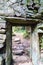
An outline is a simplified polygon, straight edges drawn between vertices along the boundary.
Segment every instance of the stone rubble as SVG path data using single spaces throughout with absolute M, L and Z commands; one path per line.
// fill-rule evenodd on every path
M 24 39 L 22 35 L 19 34 L 17 38 L 17 35 L 12 37 L 12 43 L 13 41 L 12 46 L 12 58 L 14 62 L 14 64 L 12 65 L 16 64 L 14 65 L 18 65 L 31 64 L 32 65 L 32 60 L 30 64 L 30 40 Z M 22 40 L 21 38 L 22 36 Z M 20 38 L 20 36 L 21 36 L 21 37 Z M 21 42 L 20 43 L 20 41 L 21 41 Z M 18 43 L 17 44 L 17 42 L 18 42 Z
M 0 15 L 4 15 L 4 16 L 13 16 L 14 17 L 14 16 L 17 16 L 18 17 L 19 16 L 19 17 L 33 17 L 34 18 L 40 16 L 40 17 L 43 17 L 42 14 L 43 13 L 43 4 L 41 4 L 42 2 L 41 0 L 39 5 L 39 1 L 36 1 L 34 0 L 34 4 L 33 1 L 29 1 L 29 3 L 27 4 L 24 1 L 24 0 L 21 1 L 21 0 L 18 1 L 17 0 L 10 0 L 5 2 L 5 5 L 3 10 L 0 10 Z M 41 15 L 39 15 L 40 13 Z M 29 3 L 31 3 L 29 4 Z
M 29 63 L 27 62 L 23 63 L 19 63 L 18 65 L 32 65 L 32 63 L 30 61 Z

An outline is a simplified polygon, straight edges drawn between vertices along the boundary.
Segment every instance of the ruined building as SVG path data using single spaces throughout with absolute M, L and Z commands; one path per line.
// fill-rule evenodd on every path
M 34 65 L 43 65 L 43 0 L 0 0 L 0 65 L 31 65 L 29 64 Z M 14 27 L 15 25 L 15 29 L 18 25 L 18 29 L 17 33 L 18 32 L 20 28 L 23 32 L 24 29 L 27 33 L 28 30 L 28 33 L 27 38 L 29 34 L 30 36 L 31 37 L 27 39 L 26 37 L 26 39 L 24 38 L 23 37 L 21 33 L 21 32 L 18 34 L 14 34 L 16 33 L 12 34 L 13 25 Z M 24 35 L 26 35 L 25 33 Z

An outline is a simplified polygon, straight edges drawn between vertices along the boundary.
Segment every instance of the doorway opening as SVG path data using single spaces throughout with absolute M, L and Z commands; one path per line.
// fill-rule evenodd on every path
M 12 26 L 12 53 L 13 65 L 23 65 L 21 64 L 26 65 L 24 64 L 28 65 L 31 64 L 32 65 L 31 50 L 31 26 Z
M 40 56 L 40 61 L 43 62 L 43 33 L 39 33 L 39 44 Z

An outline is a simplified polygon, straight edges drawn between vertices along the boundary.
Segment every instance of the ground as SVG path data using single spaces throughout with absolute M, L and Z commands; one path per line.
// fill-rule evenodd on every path
M 13 36 L 12 39 L 12 54 L 13 60 L 15 63 L 13 64 L 18 65 L 32 65 L 32 61 L 30 57 L 30 48 L 31 50 L 30 46 L 31 42 L 30 39 L 27 39 L 23 38 L 23 34 L 19 33 L 16 33 L 16 36 Z M 20 44 L 19 42 L 20 40 Z M 19 41 L 18 42 L 18 40 L 19 40 Z M 15 43 L 15 41 L 16 41 L 16 42 Z

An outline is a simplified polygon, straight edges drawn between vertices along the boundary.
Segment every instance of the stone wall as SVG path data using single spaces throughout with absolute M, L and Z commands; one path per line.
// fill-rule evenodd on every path
M 4 3 L 1 4 L 0 2 L 0 15 L 5 16 L 14 16 L 12 17 L 16 16 L 25 17 L 30 17 L 31 16 L 33 18 L 37 18 L 35 17 L 39 18 L 42 18 L 43 16 L 42 17 L 43 9 L 43 1 L 42 0 L 38 1 L 40 0 L 33 0 L 35 1 L 29 0 L 28 2 L 28 4 L 26 0 L 24 0 L 21 2 L 19 1 L 18 3 L 16 0 L 12 0 L 6 1 L 7 0 L 3 1 L 0 1 Z M 40 4 L 39 5 L 39 3 L 40 3 Z M 22 10 L 22 11 L 21 12 L 21 10 Z M 39 16 L 40 17 L 38 17 L 38 16 Z
M 6 57 L 6 33 L 5 35 L 6 29 L 5 31 L 6 25 L 6 21 L 4 21 L 4 20 L 0 18 L 0 65 L 5 65 Z

